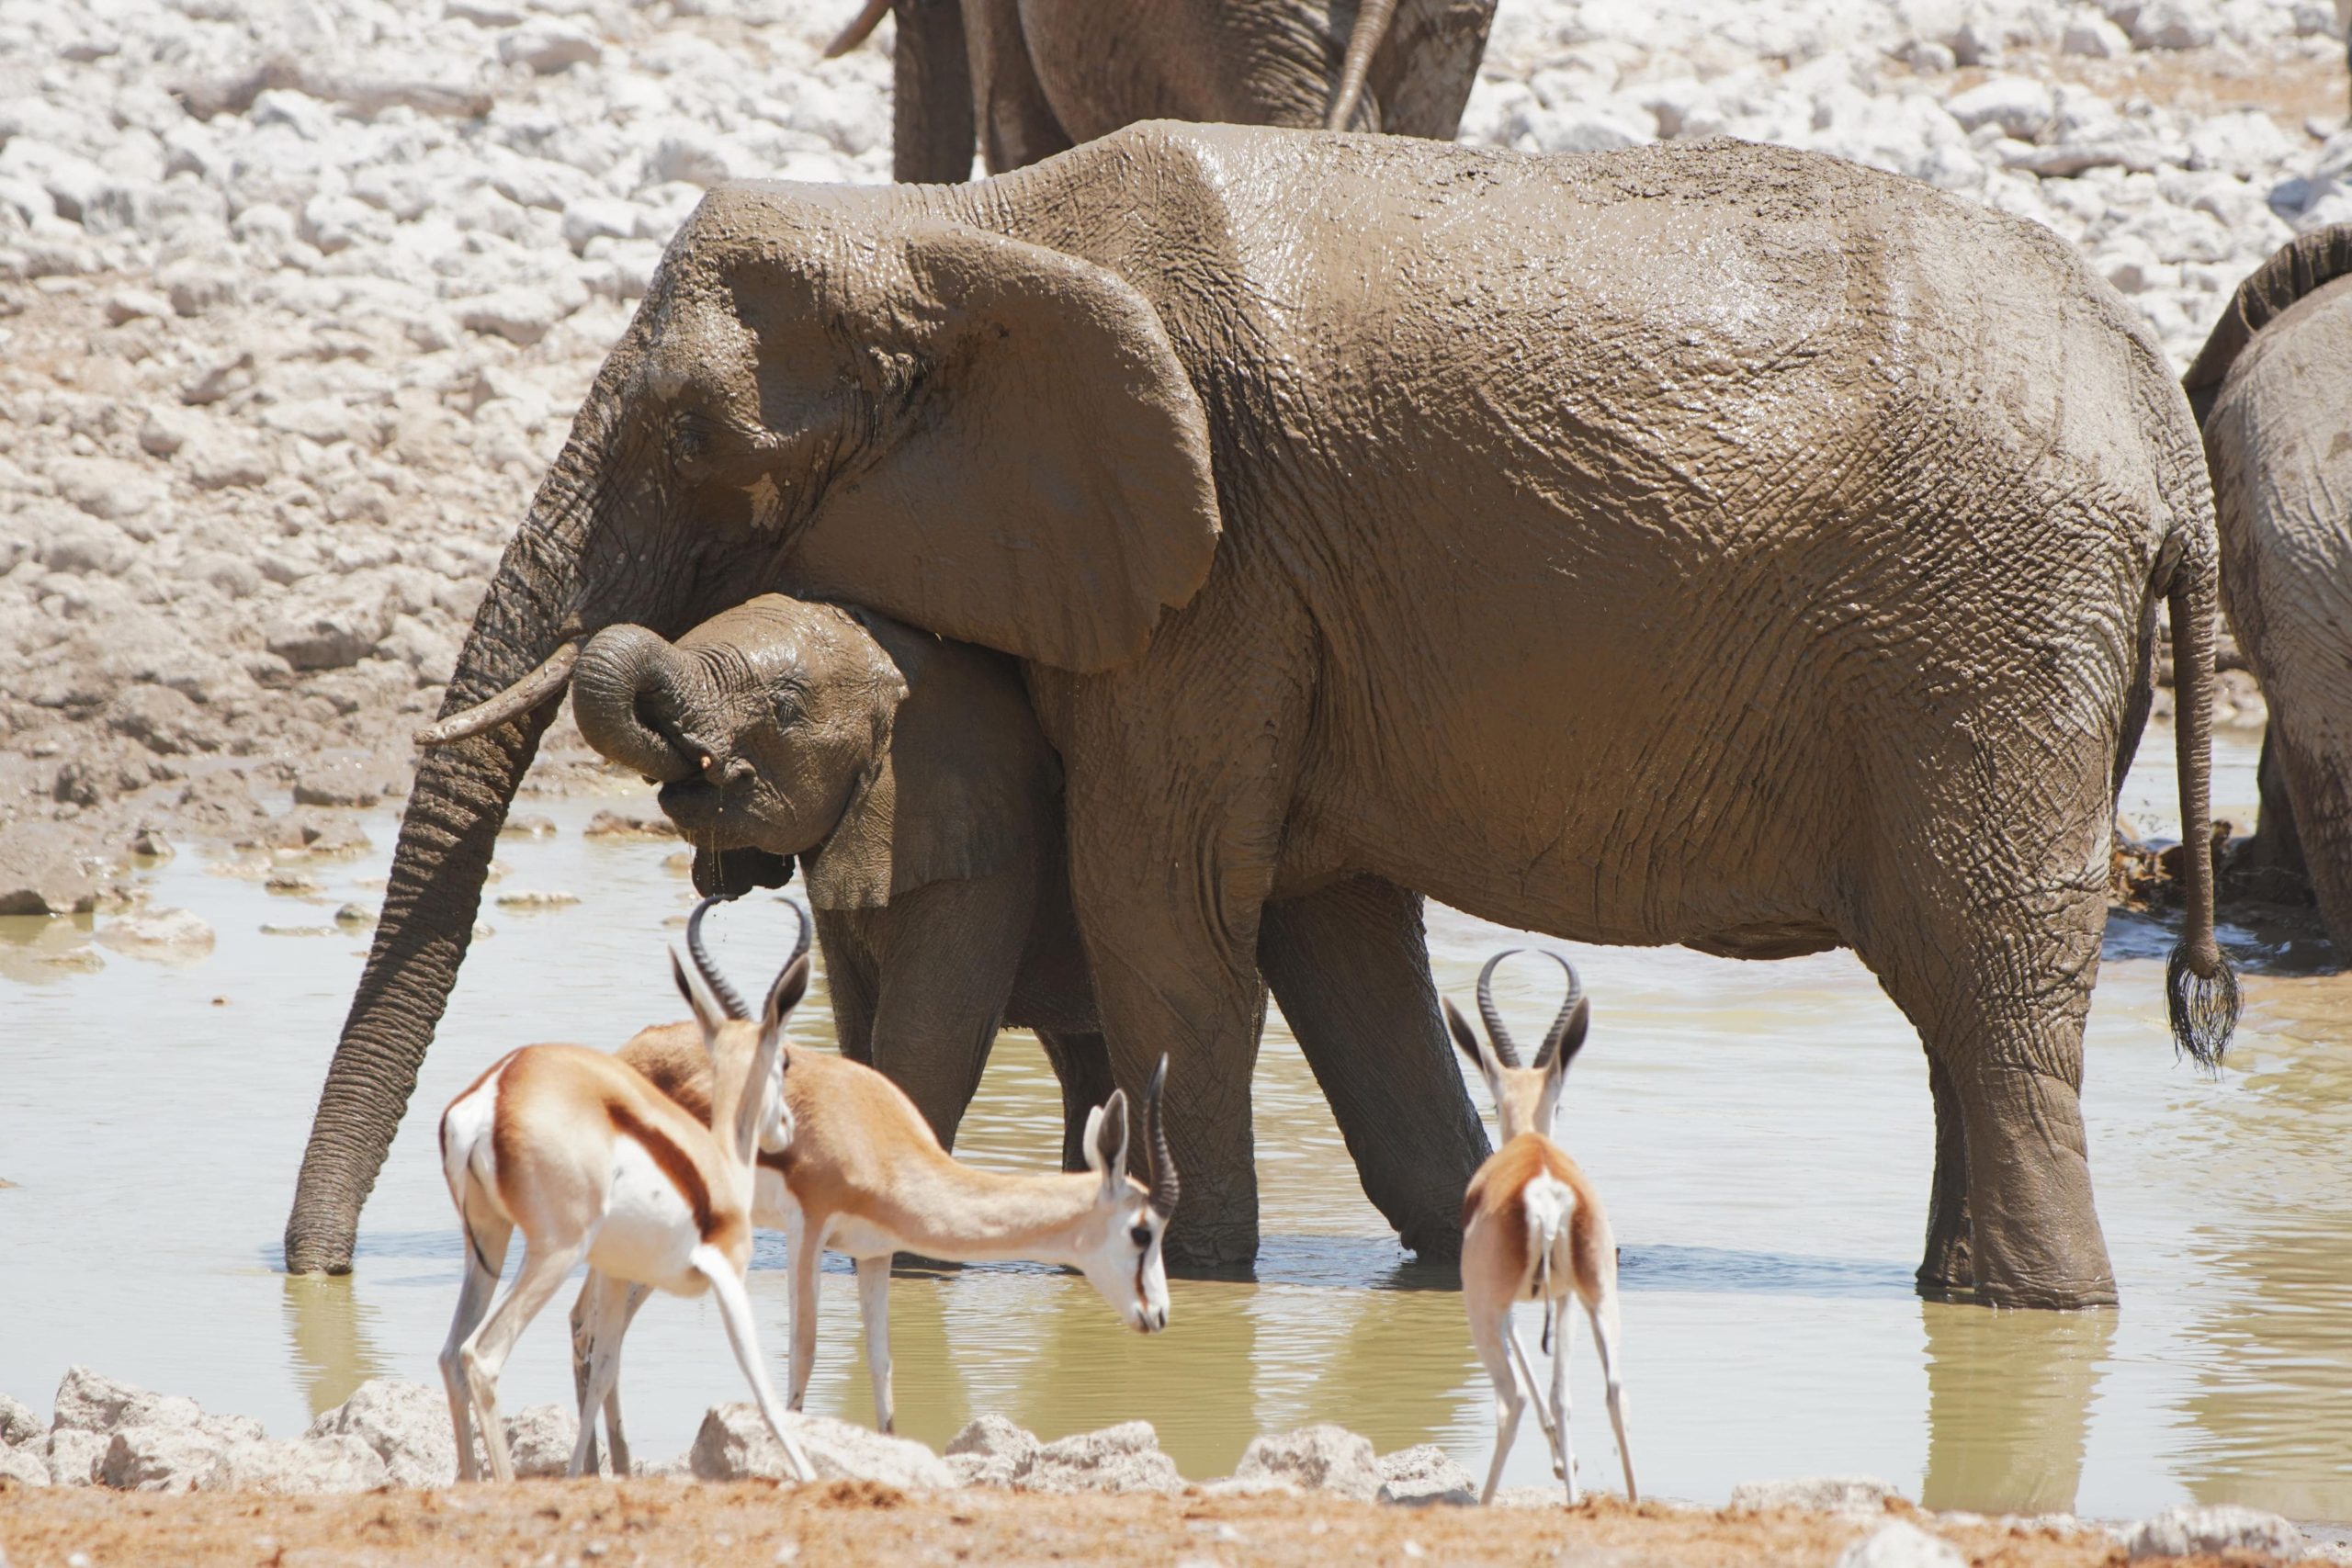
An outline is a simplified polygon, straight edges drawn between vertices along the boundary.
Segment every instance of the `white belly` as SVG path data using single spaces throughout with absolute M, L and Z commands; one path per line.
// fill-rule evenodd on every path
M 590 1252 L 590 1266 L 616 1279 L 652 1286 L 675 1294 L 700 1295 L 707 1282 L 688 1265 L 692 1254 L 703 1244 L 691 1207 L 639 1144 L 624 1134 L 614 1139 L 614 1168 L 605 1216 Z

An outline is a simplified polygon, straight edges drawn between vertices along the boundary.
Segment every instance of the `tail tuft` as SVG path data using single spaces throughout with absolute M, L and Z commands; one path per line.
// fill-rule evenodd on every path
M 2215 952 L 2209 975 L 2199 975 L 2187 942 L 2173 948 L 2166 965 L 2166 989 L 2169 1021 L 2177 1052 L 2184 1051 L 2207 1072 L 2217 1072 L 2234 1030 L 2241 1010 L 2240 984 L 2226 959 Z

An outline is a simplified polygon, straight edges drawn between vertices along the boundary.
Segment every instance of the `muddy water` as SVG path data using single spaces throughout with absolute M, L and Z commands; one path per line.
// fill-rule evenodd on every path
M 1674 951 L 1571 950 L 1597 999 L 1596 1036 L 1573 1077 L 1561 1130 L 1611 1202 L 1623 1245 L 1634 1444 L 1649 1490 L 1716 1501 L 1739 1479 L 1830 1471 L 1880 1473 L 1936 1506 L 2131 1515 L 2182 1499 L 2247 1501 L 2307 1519 L 2352 1519 L 2352 977 L 2256 971 L 2230 1073 L 2210 1083 L 2175 1062 L 2161 1022 L 2162 931 L 2118 919 L 2089 1031 L 2086 1100 L 2100 1201 L 2125 1306 L 2063 1316 L 1923 1304 L 1910 1292 L 1928 1181 L 1930 1114 L 1920 1053 L 1896 1012 L 1849 955 L 1748 965 Z M 178 964 L 122 955 L 71 924 L 0 923 L 0 1389 L 41 1405 L 75 1360 L 293 1432 L 369 1375 L 428 1381 L 458 1279 L 459 1247 L 433 1153 L 437 1110 L 495 1055 L 533 1038 L 616 1043 L 635 1025 L 679 1013 L 660 954 L 691 897 L 669 844 L 584 840 L 593 801 L 526 806 L 559 824 L 554 837 L 506 840 L 493 895 L 560 889 L 584 902 L 542 912 L 493 905 L 368 1217 L 353 1279 L 307 1282 L 275 1274 L 278 1232 L 321 1071 L 364 955 L 364 939 L 331 926 L 338 904 L 374 900 L 395 823 L 366 818 L 373 854 L 310 865 L 319 895 L 270 895 L 253 867 L 189 852 L 141 874 L 156 904 L 196 909 L 220 932 L 209 957 Z M 982 1410 L 1054 1435 L 1144 1416 L 1190 1476 L 1226 1473 L 1253 1433 L 1337 1420 L 1388 1449 L 1434 1439 L 1483 1472 L 1491 1410 L 1447 1271 L 1404 1259 L 1361 1194 L 1295 1045 L 1276 1022 L 1256 1072 L 1266 1245 L 1256 1280 L 1178 1281 L 1170 1334 L 1136 1338 L 1073 1277 L 1014 1267 L 903 1274 L 892 1291 L 899 1405 L 906 1430 L 937 1444 Z M 632 1334 L 626 1389 L 640 1453 L 682 1451 L 707 1404 L 743 1396 L 714 1314 L 705 1303 L 657 1302 Z M 967 1127 L 963 1153 L 1007 1168 L 1051 1162 L 1058 1105 L 1035 1043 L 1007 1035 Z M 850 1274 L 827 1274 L 815 1409 L 870 1418 Z M 1442 984 L 1460 995 L 1505 931 L 1433 910 L 1430 944 Z M 525 1337 L 506 1385 L 514 1405 L 565 1396 L 564 1335 L 552 1320 Z M 720 961 L 747 977 L 765 972 L 786 925 L 770 902 L 718 919 Z M 1587 1341 L 1579 1337 L 1575 1393 L 1585 1476 L 1614 1485 L 1615 1467 Z M 2126 806 L 2150 829 L 2169 817 L 2168 739 L 2152 735 Z M 766 1345 L 780 1361 L 787 1294 L 779 1248 L 763 1243 L 753 1284 Z M 1550 976 L 1533 964 L 1500 977 L 1506 1010 L 1540 1029 Z M 2252 747 L 2224 739 L 2220 800 L 2252 801 Z M 1532 1421 L 1510 1463 L 1514 1482 L 1545 1479 Z M 825 1044 L 823 1007 L 803 1010 L 795 1038 Z

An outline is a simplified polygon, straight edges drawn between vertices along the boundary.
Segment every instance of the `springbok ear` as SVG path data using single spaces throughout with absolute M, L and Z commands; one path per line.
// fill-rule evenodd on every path
M 726 1019 L 723 1011 L 706 996 L 679 958 L 674 949 L 670 953 L 673 980 L 694 1013 L 707 1049 Z
M 1087 1156 L 1089 1168 L 1102 1177 L 1106 1192 L 1115 1192 L 1125 1188 L 1129 1125 L 1125 1090 L 1115 1089 L 1107 1100 L 1090 1115 L 1087 1130 Z
M 805 953 L 797 957 L 780 973 L 771 989 L 763 1010 L 761 1023 L 763 1035 L 774 1036 L 781 1031 L 785 1019 L 805 996 L 809 977 L 809 959 Z
M 1206 418 L 1159 315 L 1137 289 L 1106 267 L 1050 249 L 966 226 L 922 219 L 883 245 L 848 327 L 866 362 L 856 372 L 873 381 L 888 450 L 835 480 L 792 550 L 791 573 L 808 592 L 866 604 L 931 631 L 1078 672 L 1110 669 L 1141 655 L 1164 611 L 1186 604 L 1206 579 L 1220 527 Z M 807 366 L 773 365 L 763 343 L 761 378 L 806 378 Z
M 1555 1082 L 1564 1078 L 1570 1062 L 1584 1043 L 1589 1032 L 1590 1010 L 1589 998 L 1579 998 L 1562 1040 L 1548 1066 L 1550 1077 Z

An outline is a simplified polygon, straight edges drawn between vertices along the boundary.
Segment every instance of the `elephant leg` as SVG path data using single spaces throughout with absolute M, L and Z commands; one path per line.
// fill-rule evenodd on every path
M 1230 1266 L 1253 1260 L 1258 1246 L 1258 1205 L 1250 1089 L 1265 992 L 1254 961 L 1266 876 L 1248 867 L 1271 865 L 1276 834 L 1269 830 L 1262 852 L 1194 825 L 1206 843 L 1167 841 L 1187 833 L 1179 824 L 1139 819 L 1131 803 L 1145 792 L 1122 782 L 1099 793 L 1082 766 L 1071 770 L 1072 883 L 1114 1077 L 1134 1100 L 1164 1052 L 1170 1062 L 1163 1122 L 1183 1190 L 1164 1245 L 1170 1260 L 1190 1266 Z M 1130 1145 L 1140 1172 L 1141 1144 Z
M 1074 1032 L 1037 1029 L 1036 1035 L 1059 1081 L 1064 1110 L 1063 1170 L 1076 1172 L 1086 1168 L 1082 1136 L 1089 1112 L 1105 1102 L 1114 1088 L 1107 1047 L 1100 1032 Z
M 1001 1021 L 1027 934 L 1035 889 L 1026 873 L 1006 873 L 976 879 L 935 882 L 896 898 L 888 908 L 872 1034 L 874 1066 L 907 1092 L 945 1147 L 951 1149 L 962 1116 L 975 1094 Z
M 1428 960 L 1420 897 L 1377 877 L 1358 877 L 1265 907 L 1259 942 L 1258 960 L 1339 1124 L 1366 1194 L 1412 1250 L 1426 1257 L 1459 1257 L 1463 1193 L 1490 1147 L 1446 1037 Z
M 1911 852 L 1889 858 L 1902 868 L 1901 909 L 1887 908 L 1852 934 L 1851 942 L 1917 1028 L 1958 1112 L 1967 1235 L 1965 1251 L 1976 1301 L 1995 1305 L 2069 1308 L 2114 1303 L 2114 1280 L 2094 1202 L 2079 1098 L 2083 1029 L 2097 973 L 2106 906 L 2103 852 L 2111 814 L 2086 811 L 2075 833 L 2026 827 L 2073 871 L 2028 878 L 1987 860 L 2005 846 L 1952 835 L 1950 822 L 1920 831 Z M 1939 1227 L 1950 1228 L 1947 1195 L 1939 1186 L 1921 1281 L 1948 1278 L 1953 1249 L 1934 1250 Z M 1943 1100 L 1939 1095 L 1939 1167 L 1950 1175 Z
M 856 929 L 859 918 L 869 913 L 821 909 L 815 911 L 815 923 L 824 960 L 827 989 L 834 1021 L 837 1045 L 844 1057 L 866 1066 L 873 1065 L 873 1028 L 878 995 L 877 965 Z
M 2256 832 L 2237 863 L 2245 869 L 2276 868 L 2308 881 L 2310 875 L 2294 812 L 2278 724 L 2275 718 L 2266 730 L 2258 765 L 2259 812 Z
M 1974 1282 L 1970 1264 L 1970 1229 L 1968 1213 L 1966 1139 L 1961 1101 L 1943 1062 L 1930 1052 L 1928 1058 L 1929 1084 L 1934 1102 L 1936 1144 L 1925 1256 L 1916 1277 L 1920 1294 L 1935 1300 L 1968 1292 Z
M 1021 21 L 1018 0 L 964 0 L 964 32 L 970 70 L 971 96 L 984 163 L 990 175 L 1023 166 L 1070 148 L 1074 142 L 1052 107 L 1037 74 Z
M 961 183 L 970 177 L 976 134 L 971 77 L 960 0 L 897 0 L 895 6 L 893 178 L 901 183 Z

